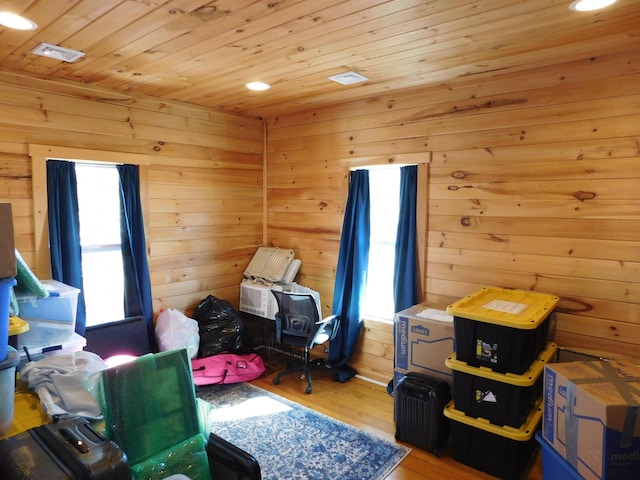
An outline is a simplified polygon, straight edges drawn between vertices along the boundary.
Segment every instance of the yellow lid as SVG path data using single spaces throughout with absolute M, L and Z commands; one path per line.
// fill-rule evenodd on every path
M 446 312 L 453 316 L 514 328 L 529 330 L 535 329 L 548 317 L 559 302 L 559 297 L 538 292 L 497 288 L 498 287 L 486 287 L 448 306 Z
M 453 400 L 448 403 L 444 409 L 445 416 L 452 420 L 516 441 L 527 441 L 532 438 L 540 423 L 542 416 L 542 398 L 540 398 L 521 427 L 519 428 L 508 426 L 498 426 L 491 423 L 487 419 L 481 418 L 474 418 L 466 415 L 465 413 L 455 409 Z
M 24 320 L 18 317 L 11 316 L 9 319 L 9 336 L 25 333 L 29 330 L 29 324 Z
M 487 367 L 483 366 L 476 367 L 470 365 L 466 362 L 457 359 L 455 352 L 445 360 L 445 365 L 453 370 L 512 385 L 519 387 L 530 387 L 539 379 L 544 370 L 544 365 L 551 362 L 558 349 L 556 343 L 548 342 L 545 348 L 531 365 L 527 371 L 520 375 L 513 373 L 499 373 Z

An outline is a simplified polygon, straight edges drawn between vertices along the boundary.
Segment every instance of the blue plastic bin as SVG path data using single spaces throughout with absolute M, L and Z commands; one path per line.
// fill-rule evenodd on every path
M 583 478 L 542 436 L 539 430 L 535 435 L 536 439 L 541 446 L 542 470 L 544 480 L 583 480 Z
M 4 361 L 7 356 L 9 341 L 9 313 L 10 295 L 11 287 L 16 284 L 15 278 L 9 277 L 0 279 L 0 362 Z

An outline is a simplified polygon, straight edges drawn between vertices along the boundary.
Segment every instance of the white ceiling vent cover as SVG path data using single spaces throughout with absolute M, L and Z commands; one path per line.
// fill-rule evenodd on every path
M 346 85 L 352 84 L 369 80 L 369 78 L 354 71 L 349 71 L 351 72 L 347 72 L 327 77 L 331 80 L 341 84 Z
M 63 61 L 70 63 L 74 62 L 83 57 L 86 53 L 46 43 L 43 42 L 33 49 L 31 53 Z

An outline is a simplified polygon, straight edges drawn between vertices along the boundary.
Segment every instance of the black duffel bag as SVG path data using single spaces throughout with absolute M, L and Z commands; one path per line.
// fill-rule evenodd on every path
M 209 295 L 198 304 L 193 314 L 193 319 L 198 322 L 200 339 L 199 344 L 198 357 L 202 358 L 222 353 L 246 353 L 250 350 L 247 335 L 242 321 L 233 307 L 228 301 Z

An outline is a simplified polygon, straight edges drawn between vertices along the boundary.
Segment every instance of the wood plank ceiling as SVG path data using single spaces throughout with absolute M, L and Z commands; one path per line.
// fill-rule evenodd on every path
M 0 0 L 0 10 L 16 11 L 40 25 L 36 31 L 15 31 L 0 26 L 0 69 L 5 72 L 23 72 L 37 77 L 79 82 L 128 95 L 149 95 L 260 116 L 270 116 L 322 105 L 375 96 L 427 84 L 447 85 L 462 77 L 483 79 L 499 73 L 539 67 L 621 51 L 637 50 L 640 45 L 640 0 L 621 0 L 601 12 L 579 13 L 568 10 L 569 0 L 215 0 Z M 85 57 L 75 63 L 65 63 L 31 53 L 41 41 L 85 52 Z M 368 81 L 345 86 L 329 81 L 327 77 L 352 70 L 368 77 Z M 243 84 L 257 79 L 274 85 L 265 92 L 249 92 Z

